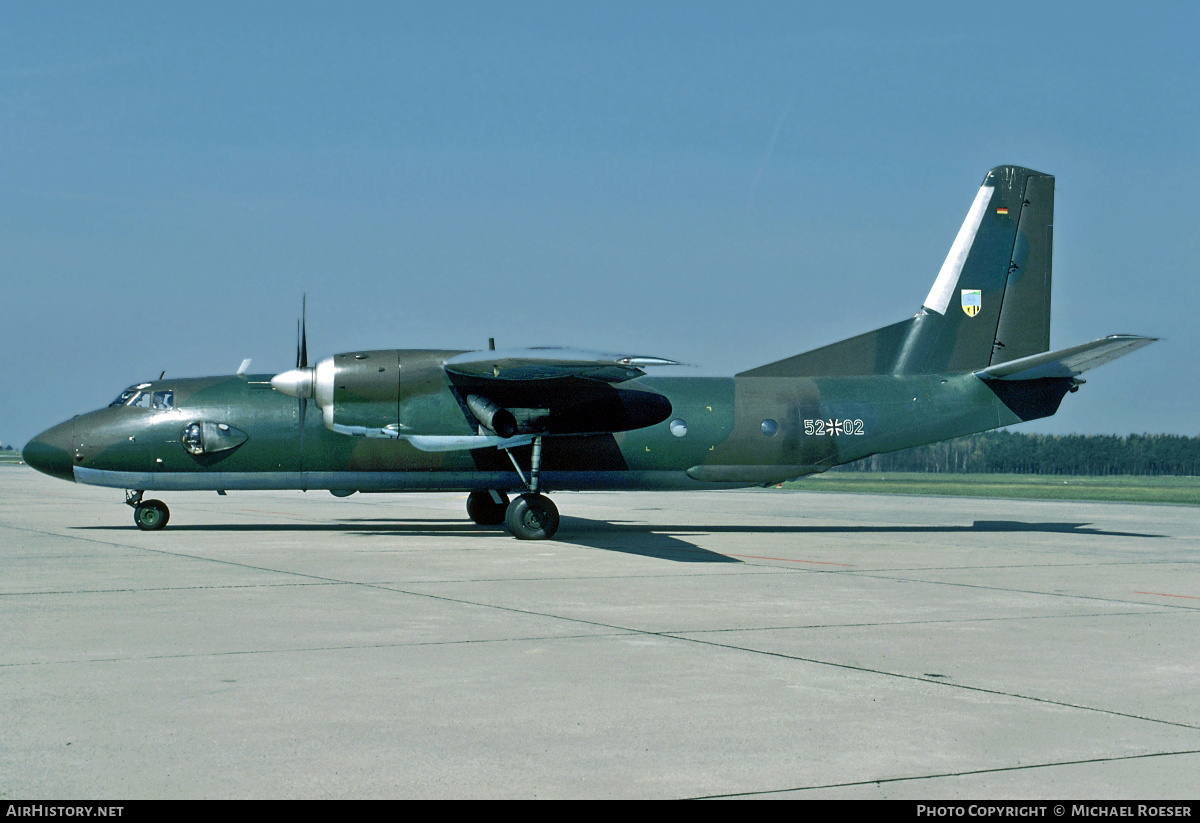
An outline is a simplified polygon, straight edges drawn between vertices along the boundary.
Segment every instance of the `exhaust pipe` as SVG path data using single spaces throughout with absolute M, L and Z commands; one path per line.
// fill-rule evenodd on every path
M 469 395 L 466 399 L 467 407 L 481 424 L 501 437 L 508 438 L 513 437 L 517 432 L 518 428 L 516 418 L 512 413 L 486 398 L 478 395 Z

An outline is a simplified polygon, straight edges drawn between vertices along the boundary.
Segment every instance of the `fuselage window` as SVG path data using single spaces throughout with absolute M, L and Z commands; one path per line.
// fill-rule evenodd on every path
M 773 419 L 767 419 L 762 421 L 761 428 L 762 432 L 765 436 L 772 437 L 776 435 L 779 429 L 779 425 L 777 421 Z
M 174 408 L 173 397 L 173 390 L 165 390 L 163 391 L 157 391 L 153 393 L 152 404 L 152 408 L 156 410 L 169 410 Z

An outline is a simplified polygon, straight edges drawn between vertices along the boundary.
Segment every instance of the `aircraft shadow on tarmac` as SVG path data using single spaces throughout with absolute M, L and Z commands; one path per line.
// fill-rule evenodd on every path
M 748 535 L 789 534 L 799 536 L 825 534 L 906 534 L 1035 533 L 1152 538 L 1160 538 L 1164 535 L 1096 529 L 1086 522 L 1028 522 L 1003 520 L 975 521 L 970 525 L 955 526 L 911 525 L 675 525 L 613 522 L 576 517 L 563 517 L 561 527 L 553 542 L 681 562 L 704 563 L 739 563 L 743 561 L 698 546 L 686 538 L 717 534 Z M 334 532 L 370 537 L 433 537 L 437 536 L 492 537 L 505 534 L 504 526 L 482 527 L 463 520 L 435 518 L 355 518 L 321 523 L 309 522 L 237 524 L 182 524 L 169 526 L 169 531 L 192 532 Z M 91 526 L 76 528 L 125 531 L 128 527 Z
M 556 541 L 612 551 L 658 557 L 684 562 L 742 562 L 702 548 L 684 539 L 691 535 L 734 534 L 750 535 L 791 534 L 799 536 L 821 534 L 947 534 L 1008 532 L 1119 536 L 1130 537 L 1163 537 L 1159 535 L 1108 531 L 1092 527 L 1087 523 L 1064 522 L 976 521 L 970 526 L 866 526 L 845 525 L 823 526 L 783 525 L 670 525 L 600 521 L 574 517 L 564 517 Z

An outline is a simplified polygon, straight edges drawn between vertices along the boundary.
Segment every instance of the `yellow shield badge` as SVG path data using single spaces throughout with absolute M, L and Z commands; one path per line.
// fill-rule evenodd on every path
M 961 303 L 963 310 L 969 317 L 973 317 L 977 315 L 981 309 L 981 290 L 977 290 L 961 289 Z

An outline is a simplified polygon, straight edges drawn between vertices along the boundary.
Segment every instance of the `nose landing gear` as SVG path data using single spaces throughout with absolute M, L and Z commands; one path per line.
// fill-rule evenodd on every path
M 140 530 L 149 531 L 160 530 L 165 527 L 169 519 L 169 510 L 165 503 L 157 499 L 143 500 L 143 490 L 131 490 L 126 492 L 126 504 L 134 508 L 134 522 Z

